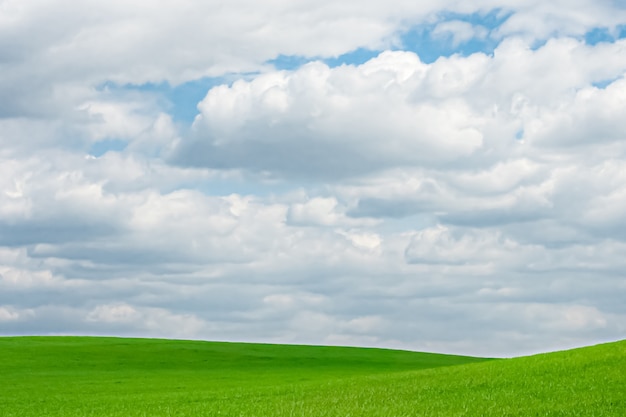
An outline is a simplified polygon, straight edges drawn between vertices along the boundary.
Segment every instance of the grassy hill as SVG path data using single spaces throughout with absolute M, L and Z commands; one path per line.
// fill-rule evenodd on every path
M 488 360 L 477 358 L 377 349 L 225 343 L 162 340 L 70 337 L 0 337 L 0 416 L 68 416 L 425 416 L 544 416 L 626 416 L 626 341 L 569 351 L 506 360 Z

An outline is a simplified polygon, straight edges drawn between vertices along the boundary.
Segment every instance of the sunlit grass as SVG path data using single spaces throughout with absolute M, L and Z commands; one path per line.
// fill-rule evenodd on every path
M 621 342 L 582 349 L 508 360 L 494 360 L 389 350 L 327 347 L 217 343 L 141 339 L 29 337 L 25 338 L 0 338 L 0 416 L 358 416 L 626 416 L 626 342 Z

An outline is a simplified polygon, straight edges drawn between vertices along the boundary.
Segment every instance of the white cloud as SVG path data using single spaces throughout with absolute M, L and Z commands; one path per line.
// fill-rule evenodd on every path
M 362 65 L 331 68 L 317 61 L 292 72 L 273 72 L 254 79 L 212 89 L 199 105 L 200 114 L 195 120 L 193 134 L 179 142 L 172 157 L 178 164 L 219 168 L 238 168 L 284 176 L 314 176 L 331 179 L 417 164 L 431 168 L 452 163 L 484 163 L 485 159 L 534 157 L 535 147 L 565 145 L 593 140 L 615 141 L 623 137 L 621 79 L 600 90 L 591 83 L 622 76 L 626 70 L 626 61 L 619 52 L 623 47 L 624 41 L 592 47 L 571 39 L 554 40 L 535 51 L 519 39 L 502 42 L 492 58 L 482 54 L 443 58 L 430 65 L 423 64 L 415 54 L 408 52 L 387 52 Z
M 436 25 L 431 34 L 436 37 L 441 37 L 452 36 L 452 44 L 454 47 L 473 39 L 484 39 L 489 33 L 485 27 L 480 25 L 473 25 L 467 22 L 456 20 L 442 22 Z
M 357 174 L 394 165 L 415 163 L 436 164 L 468 156 L 481 147 L 483 140 L 480 130 L 481 119 L 464 102 L 456 100 L 435 103 L 412 98 L 419 92 L 428 68 L 413 53 L 387 52 L 358 67 L 347 66 L 331 69 L 319 62 L 308 64 L 291 74 L 283 72 L 262 76 L 250 82 L 240 81 L 229 87 L 223 86 L 212 89 L 198 107 L 202 113 L 195 119 L 193 136 L 182 142 L 173 157 L 178 163 L 229 168 L 244 168 L 274 172 L 286 175 L 308 175 L 331 178 Z M 276 106 L 276 97 L 280 97 L 280 107 Z
M 131 326 L 134 332 L 144 335 L 158 334 L 165 331 L 175 337 L 194 337 L 199 333 L 207 326 L 202 320 L 191 314 L 173 314 L 165 309 L 155 308 L 139 308 L 123 303 L 117 303 L 98 306 L 88 313 L 85 320 L 94 327 L 100 324 L 121 326 Z
M 289 209 L 287 216 L 288 220 L 294 224 L 313 225 L 332 225 L 337 223 L 340 215 L 336 211 L 338 203 L 335 198 L 328 198 L 316 197 L 304 203 L 297 203 L 292 205 Z
M 626 11 L 623 7 L 619 7 L 616 2 L 608 1 L 599 1 L 594 3 L 585 1 L 570 2 L 562 0 L 547 2 L 540 2 L 533 0 L 519 1 L 510 7 L 517 9 L 497 31 L 499 35 L 504 36 L 519 34 L 528 38 L 543 39 L 551 37 L 578 34 L 583 34 L 595 26 L 612 28 L 623 22 Z
M 286 216 L 286 220 L 289 225 L 296 226 L 335 226 L 348 227 L 369 226 L 376 224 L 376 220 L 364 219 L 359 219 L 345 215 L 348 208 L 345 204 L 340 203 L 335 197 L 314 197 L 312 198 L 307 198 L 301 202 L 294 202 L 290 204 Z
M 18 320 L 19 318 L 19 314 L 12 310 L 5 307 L 0 307 L 0 322 L 11 321 Z
M 622 115 L 622 110 L 626 102 L 626 77 L 613 82 L 603 89 L 599 89 L 595 87 L 587 87 L 578 91 L 571 101 L 559 105 L 557 109 L 537 115 L 527 122 L 524 127 L 524 138 L 533 142 L 538 146 L 565 146 L 588 145 L 595 146 L 603 142 L 618 142 L 626 138 L 626 123 Z
M 346 237 L 355 247 L 363 249 L 372 251 L 376 251 L 380 249 L 383 242 L 381 238 L 378 234 L 374 233 L 364 233 L 352 230 L 354 231 L 339 231 L 339 233 Z
M 112 305 L 108 305 L 98 306 L 88 314 L 87 319 L 89 321 L 111 323 L 132 323 L 138 321 L 139 314 L 135 308 L 125 304 L 116 304 Z

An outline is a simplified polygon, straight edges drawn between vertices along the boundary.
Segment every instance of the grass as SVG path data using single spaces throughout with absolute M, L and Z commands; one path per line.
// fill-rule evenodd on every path
M 141 339 L 62 337 L 0 337 L 0 417 L 93 416 L 346 416 L 626 416 L 626 341 L 574 350 L 514 359 L 499 360 L 377 349 L 223 343 Z

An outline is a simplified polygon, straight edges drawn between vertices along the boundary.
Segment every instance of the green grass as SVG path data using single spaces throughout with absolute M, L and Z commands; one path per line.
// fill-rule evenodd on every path
M 0 417 L 93 416 L 399 416 L 626 416 L 626 341 L 581 349 L 522 358 L 499 360 L 377 349 L 224 343 L 139 339 L 62 337 L 0 337 Z

